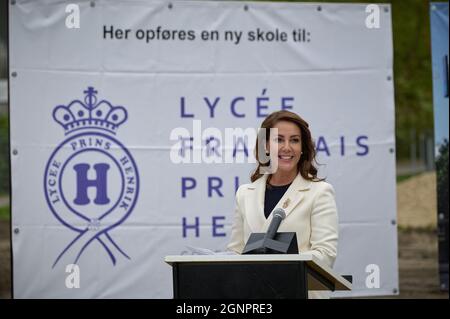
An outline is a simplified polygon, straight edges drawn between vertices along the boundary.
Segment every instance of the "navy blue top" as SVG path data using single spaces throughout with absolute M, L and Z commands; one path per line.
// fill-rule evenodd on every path
M 265 195 L 264 208 L 264 212 L 266 219 L 267 219 L 270 214 L 275 207 L 283 196 L 289 187 L 292 183 L 291 183 L 287 185 L 278 186 L 274 186 L 269 184 L 266 185 Z

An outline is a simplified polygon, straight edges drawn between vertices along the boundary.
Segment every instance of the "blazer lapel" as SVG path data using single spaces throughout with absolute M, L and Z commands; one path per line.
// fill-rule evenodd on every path
M 266 220 L 264 213 L 264 204 L 266 184 L 268 175 L 264 175 L 253 183 L 248 186 L 248 197 L 245 201 L 245 207 L 250 228 L 252 232 L 265 232 L 268 228 L 272 219 L 272 213 Z M 275 207 L 275 208 L 284 208 L 287 217 L 291 213 L 296 206 L 300 203 L 304 195 L 305 191 L 309 190 L 311 182 L 304 179 L 299 173 L 286 192 Z
M 245 207 L 247 214 L 248 222 L 252 232 L 261 232 L 262 229 L 266 221 L 264 214 L 264 204 L 265 190 L 266 182 L 268 175 L 263 175 L 263 176 L 248 186 L 248 197 L 245 201 Z
M 310 188 L 311 181 L 305 180 L 299 173 L 288 189 L 277 204 L 274 209 L 278 208 L 282 208 L 285 212 L 287 217 L 301 201 L 304 197 L 305 191 L 309 190 Z M 270 214 L 264 224 L 264 231 L 268 228 L 272 220 L 272 214 Z
M 280 201 L 278 206 L 285 210 L 286 216 L 288 216 L 301 201 L 305 194 L 305 191 L 308 191 L 310 189 L 311 181 L 305 180 L 299 173 L 291 185 L 291 186 Z

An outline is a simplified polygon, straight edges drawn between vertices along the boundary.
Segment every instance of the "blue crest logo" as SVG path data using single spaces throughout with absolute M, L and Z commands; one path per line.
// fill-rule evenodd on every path
M 97 92 L 92 86 L 83 91 L 86 95 L 83 102 L 76 99 L 67 105 L 57 105 L 53 112 L 53 119 L 62 126 L 67 137 L 54 151 L 47 162 L 44 177 L 44 190 L 47 203 L 53 214 L 60 223 L 74 232 L 75 236 L 63 249 L 54 262 L 53 267 L 64 257 L 70 263 L 77 263 L 85 250 L 89 247 L 103 249 L 114 265 L 119 257 L 130 258 L 119 246 L 110 233 L 127 219 L 135 207 L 139 191 L 139 178 L 137 166 L 130 153 L 115 137 L 120 126 L 126 122 L 128 115 L 124 106 L 114 106 L 106 100 L 97 101 Z

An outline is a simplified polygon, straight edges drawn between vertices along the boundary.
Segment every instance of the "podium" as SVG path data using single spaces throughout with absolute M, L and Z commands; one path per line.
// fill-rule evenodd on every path
M 165 262 L 172 266 L 173 278 L 173 291 L 175 299 L 307 299 L 309 290 L 321 291 L 351 290 L 352 284 L 343 277 L 337 274 L 313 255 L 305 253 L 292 255 L 282 254 L 260 255 L 192 255 L 170 256 L 165 257 Z

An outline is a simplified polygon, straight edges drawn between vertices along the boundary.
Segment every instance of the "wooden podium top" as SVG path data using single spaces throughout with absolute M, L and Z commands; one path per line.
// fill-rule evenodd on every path
M 312 254 L 301 253 L 299 254 L 278 254 L 256 255 L 234 255 L 228 254 L 206 255 L 180 255 L 166 256 L 164 260 L 170 265 L 177 263 L 222 263 L 226 262 L 241 263 L 249 263 L 280 262 L 292 262 L 301 261 L 306 262 L 309 268 L 310 268 L 324 277 L 334 284 L 335 290 L 351 290 L 352 284 L 340 275 L 336 274 L 333 270 L 322 262 Z M 312 275 L 308 275 L 308 290 L 329 290 L 323 284 Z

